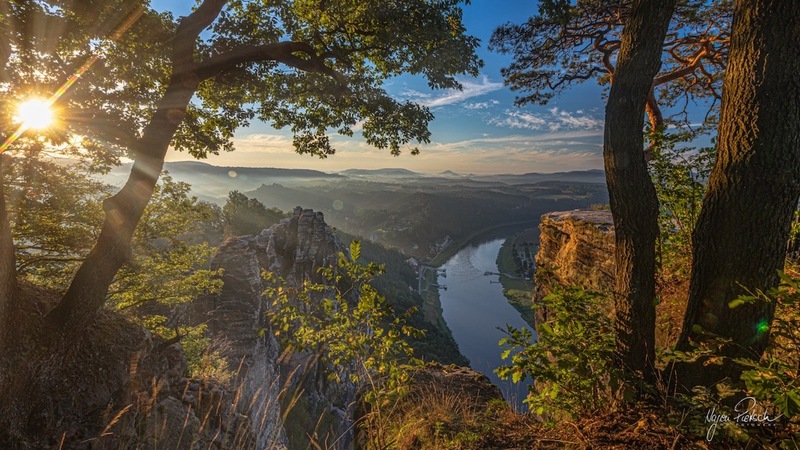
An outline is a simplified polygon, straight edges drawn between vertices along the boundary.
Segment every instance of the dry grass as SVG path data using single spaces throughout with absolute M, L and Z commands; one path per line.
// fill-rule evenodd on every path
M 572 448 L 577 449 L 651 449 L 690 448 L 694 443 L 668 424 L 662 412 L 643 405 L 634 405 L 623 410 L 607 411 L 590 414 L 573 421 L 563 421 L 552 427 L 547 427 L 533 415 L 515 413 L 497 394 L 482 388 L 479 380 L 461 377 L 454 378 L 438 376 L 436 372 L 445 372 L 452 369 L 435 367 L 423 369 L 423 376 L 417 376 L 409 392 L 402 398 L 380 411 L 380 421 L 374 421 L 369 430 L 371 434 L 363 444 L 368 449 L 427 450 L 532 449 Z

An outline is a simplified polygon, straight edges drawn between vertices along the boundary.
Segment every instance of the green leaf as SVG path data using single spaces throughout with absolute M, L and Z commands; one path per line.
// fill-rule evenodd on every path
M 354 263 L 356 261 L 360 258 L 361 248 L 361 244 L 359 240 L 353 240 L 350 244 L 350 249 L 351 259 Z
M 746 303 L 746 301 L 745 300 L 741 298 L 737 298 L 737 299 L 730 301 L 728 305 L 731 309 L 738 307 Z

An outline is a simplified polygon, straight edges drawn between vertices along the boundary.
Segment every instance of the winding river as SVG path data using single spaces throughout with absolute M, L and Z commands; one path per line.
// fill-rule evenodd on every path
M 510 305 L 504 295 L 497 275 L 486 275 L 486 272 L 498 273 L 496 261 L 498 252 L 505 239 L 497 239 L 464 247 L 441 267 L 447 274 L 439 276 L 438 283 L 448 288 L 439 291 L 444 318 L 462 354 L 469 359 L 472 368 L 488 376 L 501 390 L 507 401 L 518 410 L 523 409 L 522 402 L 527 392 L 527 385 L 515 385 L 509 380 L 502 380 L 494 373 L 494 369 L 504 364 L 500 356 L 501 350 L 497 343 L 504 335 L 498 328 L 509 324 L 517 328 L 531 328 L 522 318 L 517 310 Z

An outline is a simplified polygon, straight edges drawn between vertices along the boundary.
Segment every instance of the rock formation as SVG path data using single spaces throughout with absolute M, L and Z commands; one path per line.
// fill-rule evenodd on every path
M 324 367 L 319 367 L 311 356 L 302 354 L 282 355 L 272 333 L 266 316 L 269 306 L 263 295 L 266 286 L 260 272 L 265 270 L 285 280 L 288 285 L 300 286 L 305 280 L 321 282 L 318 268 L 336 264 L 338 253 L 345 250 L 339 239 L 324 222 L 323 214 L 297 207 L 290 217 L 255 236 L 231 237 L 222 244 L 212 262 L 212 268 L 222 268 L 224 285 L 221 293 L 200 298 L 191 305 L 191 323 L 207 323 L 211 335 L 228 343 L 224 354 L 230 367 L 237 372 L 235 383 L 248 404 L 240 406 L 240 411 L 248 415 L 256 431 L 257 448 L 279 448 L 289 444 L 282 420 L 281 402 L 296 392 L 303 392 L 293 406 L 304 410 L 302 415 L 329 416 L 319 421 L 332 424 L 329 432 L 346 435 L 338 448 L 346 447 L 352 441 L 346 437 L 350 426 L 347 409 L 354 399 L 355 387 L 338 386 L 325 382 Z M 289 418 L 299 415 L 295 411 Z
M 555 286 L 577 286 L 601 292 L 611 291 L 613 287 L 614 271 L 614 232 L 613 221 L 610 211 L 573 210 L 573 211 L 552 212 L 541 216 L 539 249 L 536 258 L 536 284 L 534 302 L 550 294 Z M 537 308 L 537 323 L 546 320 L 546 311 Z

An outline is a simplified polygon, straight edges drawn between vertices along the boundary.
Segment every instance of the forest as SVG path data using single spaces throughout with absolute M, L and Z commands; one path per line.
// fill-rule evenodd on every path
M 531 16 L 495 24 L 488 43 L 470 34 L 463 14 L 470 1 L 198 0 L 185 16 L 158 9 L 148 0 L 11 0 L 0 3 L 0 387 L 0 448 L 434 449 L 546 448 L 797 448 L 800 437 L 800 268 L 798 254 L 800 183 L 800 2 L 772 0 L 539 0 Z M 312 158 L 335 160 L 340 136 L 356 137 L 390 157 L 420 158 L 435 152 L 436 105 L 392 94 L 397 77 L 416 76 L 432 91 L 463 92 L 481 73 L 485 46 L 508 61 L 500 73 L 518 108 L 547 105 L 588 83 L 603 86 L 602 170 L 547 174 L 419 174 L 402 169 L 330 171 L 218 167 L 199 163 L 167 163 L 179 151 L 199 160 L 236 150 L 236 131 L 258 123 L 289 133 L 294 151 Z M 525 257 L 501 256 L 503 270 L 527 281 L 513 284 L 515 307 L 536 309 L 535 330 L 505 326 L 497 350 L 506 362 L 495 374 L 528 385 L 524 411 L 514 411 L 495 385 L 469 367 L 447 327 L 438 295 L 422 288 L 444 260 L 487 230 L 510 225 L 531 228 L 546 213 L 578 208 L 607 214 L 613 224 L 608 288 L 592 290 L 576 279 L 553 283 L 552 268 L 538 267 L 531 277 L 534 244 L 525 242 Z

